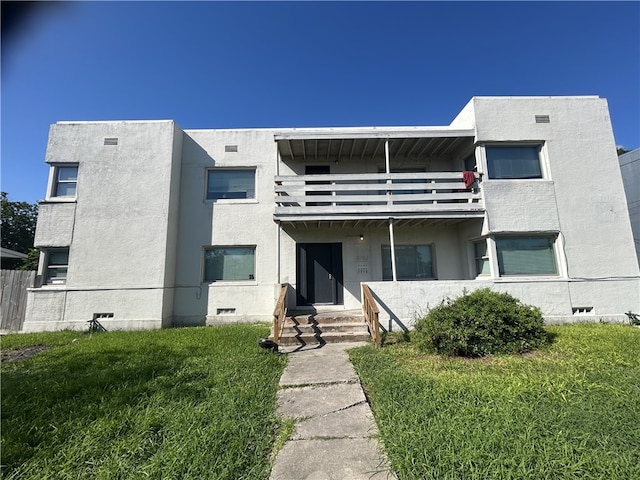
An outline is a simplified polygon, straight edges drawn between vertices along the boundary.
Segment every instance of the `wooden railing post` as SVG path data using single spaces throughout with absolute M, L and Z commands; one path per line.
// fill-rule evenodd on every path
M 368 285 L 362 283 L 362 305 L 363 313 L 375 346 L 377 348 L 381 348 L 381 337 L 379 325 L 379 310 Z
M 288 282 L 283 284 L 281 284 L 279 296 L 273 313 L 273 341 L 278 344 L 279 344 L 282 333 L 283 330 L 287 312 L 287 302 Z

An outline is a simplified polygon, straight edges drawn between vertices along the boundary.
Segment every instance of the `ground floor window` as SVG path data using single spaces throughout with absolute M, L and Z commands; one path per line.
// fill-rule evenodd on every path
M 244 246 L 240 247 L 232 246 L 224 246 L 220 247 L 217 246 L 205 248 L 204 282 L 228 281 L 255 280 L 255 246 Z
M 518 275 L 557 275 L 557 265 L 554 251 L 555 235 L 549 235 L 545 236 L 504 236 L 496 237 L 495 241 L 498 260 L 499 272 L 501 276 Z
M 53 249 L 45 251 L 45 257 L 46 265 L 44 274 L 45 278 L 45 284 L 49 284 L 53 285 L 66 283 L 68 264 L 69 251 L 66 247 L 65 249 Z
M 398 280 L 418 280 L 435 278 L 433 264 L 432 245 L 395 245 L 396 272 Z M 388 281 L 393 279 L 391 257 L 391 248 L 387 245 L 382 245 L 382 254 L 383 280 Z

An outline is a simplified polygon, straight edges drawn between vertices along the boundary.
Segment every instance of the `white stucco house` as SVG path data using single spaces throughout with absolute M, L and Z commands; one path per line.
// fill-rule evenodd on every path
M 340 128 L 308 128 L 183 130 L 172 121 L 60 122 L 52 125 L 45 159 L 51 169 L 45 198 L 40 204 L 35 245 L 42 250 L 37 287 L 29 290 L 24 331 L 83 328 L 95 317 L 108 329 L 134 329 L 236 322 L 270 321 L 281 283 L 290 284 L 289 307 L 343 310 L 360 309 L 362 283 L 368 284 L 380 308 L 382 326 L 393 329 L 410 327 L 415 313 L 437 304 L 445 297 L 487 286 L 512 293 L 524 302 L 539 306 L 549 322 L 626 318 L 623 312 L 640 310 L 640 277 L 629 216 L 606 99 L 595 96 L 569 97 L 474 97 L 448 126 Z

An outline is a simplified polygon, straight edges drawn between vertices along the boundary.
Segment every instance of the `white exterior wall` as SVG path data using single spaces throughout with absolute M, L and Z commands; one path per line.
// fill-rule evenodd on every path
M 625 321 L 624 311 L 640 310 L 640 281 L 633 241 L 606 100 L 595 97 L 482 97 L 473 99 L 451 125 L 470 128 L 470 119 L 474 117 L 478 146 L 476 154 L 481 172 L 485 173 L 481 186 L 486 212 L 482 234 L 559 232 L 559 237 L 555 251 L 559 269 L 558 276 L 538 277 L 480 277 L 475 281 L 399 282 L 369 282 L 372 291 L 380 300 L 382 322 L 387 328 L 410 327 L 416 315 L 450 297 L 485 287 L 510 293 L 526 303 L 539 306 L 548 322 L 564 322 L 590 320 Z M 542 144 L 543 179 L 521 180 L 490 180 L 486 174 L 486 159 L 482 146 L 496 142 L 538 142 Z M 593 307 L 591 314 L 573 314 L 572 308 Z M 637 192 L 638 166 L 628 174 Z M 535 123 L 535 115 L 549 115 L 550 123 Z M 492 257 L 493 268 L 497 273 L 497 260 Z
M 618 157 L 625 191 L 631 224 L 635 245 L 638 262 L 640 263 L 640 148 L 639 148 Z
M 608 316 L 638 309 L 640 302 L 639 272 L 637 262 L 630 261 L 635 254 L 615 145 L 606 100 L 597 97 L 519 98 L 515 97 L 473 99 L 476 118 L 477 139 L 479 143 L 499 141 L 544 141 L 542 152 L 545 180 L 484 180 L 483 187 L 487 210 L 488 228 L 491 232 L 560 230 L 559 263 L 567 269 L 559 274 L 569 281 L 570 307 L 593 307 L 593 317 Z M 535 115 L 549 115 L 550 123 L 535 124 Z
M 178 236 L 174 323 L 178 325 L 199 325 L 243 321 L 271 321 L 276 297 L 277 271 L 277 226 L 273 221 L 276 150 L 273 130 L 203 130 L 185 132 L 183 148 L 182 174 Z M 217 246 L 256 246 L 255 281 L 203 283 L 204 247 Z M 248 199 L 215 201 L 206 200 L 206 188 L 207 170 L 214 167 L 252 167 L 256 169 L 256 199 Z M 218 309 L 235 309 L 235 314 L 218 315 Z M 237 145 L 237 152 L 225 152 L 225 145 Z
M 40 248 L 69 246 L 68 278 L 65 285 L 47 285 L 29 291 L 26 317 L 23 330 L 32 331 L 65 328 L 85 328 L 95 313 L 114 313 L 114 319 L 102 322 L 107 329 L 158 328 L 171 323 L 174 254 L 169 248 L 175 231 L 179 173 L 175 166 L 175 153 L 181 141 L 179 131 L 172 121 L 134 122 L 58 123 L 51 127 L 46 162 L 53 165 L 71 164 L 78 166 L 77 193 L 75 199 L 53 198 L 49 190 L 38 222 L 35 246 Z M 104 137 L 118 138 L 118 145 L 104 145 Z M 41 260 L 40 275 L 44 266 Z M 49 189 L 54 181 L 50 178 Z

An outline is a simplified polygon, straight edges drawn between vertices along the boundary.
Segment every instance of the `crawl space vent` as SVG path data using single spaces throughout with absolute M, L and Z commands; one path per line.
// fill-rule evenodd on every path
M 550 123 L 550 119 L 549 115 L 535 115 L 535 122 L 538 123 L 546 123 L 546 124 Z
M 238 152 L 238 146 L 236 145 L 225 145 L 225 152 Z
M 104 138 L 104 145 L 118 145 L 118 138 L 112 137 L 110 138 Z
M 230 315 L 235 314 L 236 310 L 235 308 L 219 308 L 216 311 L 218 316 L 219 315 Z
M 593 311 L 593 307 L 573 307 L 572 310 L 573 315 L 580 315 L 591 314 Z

